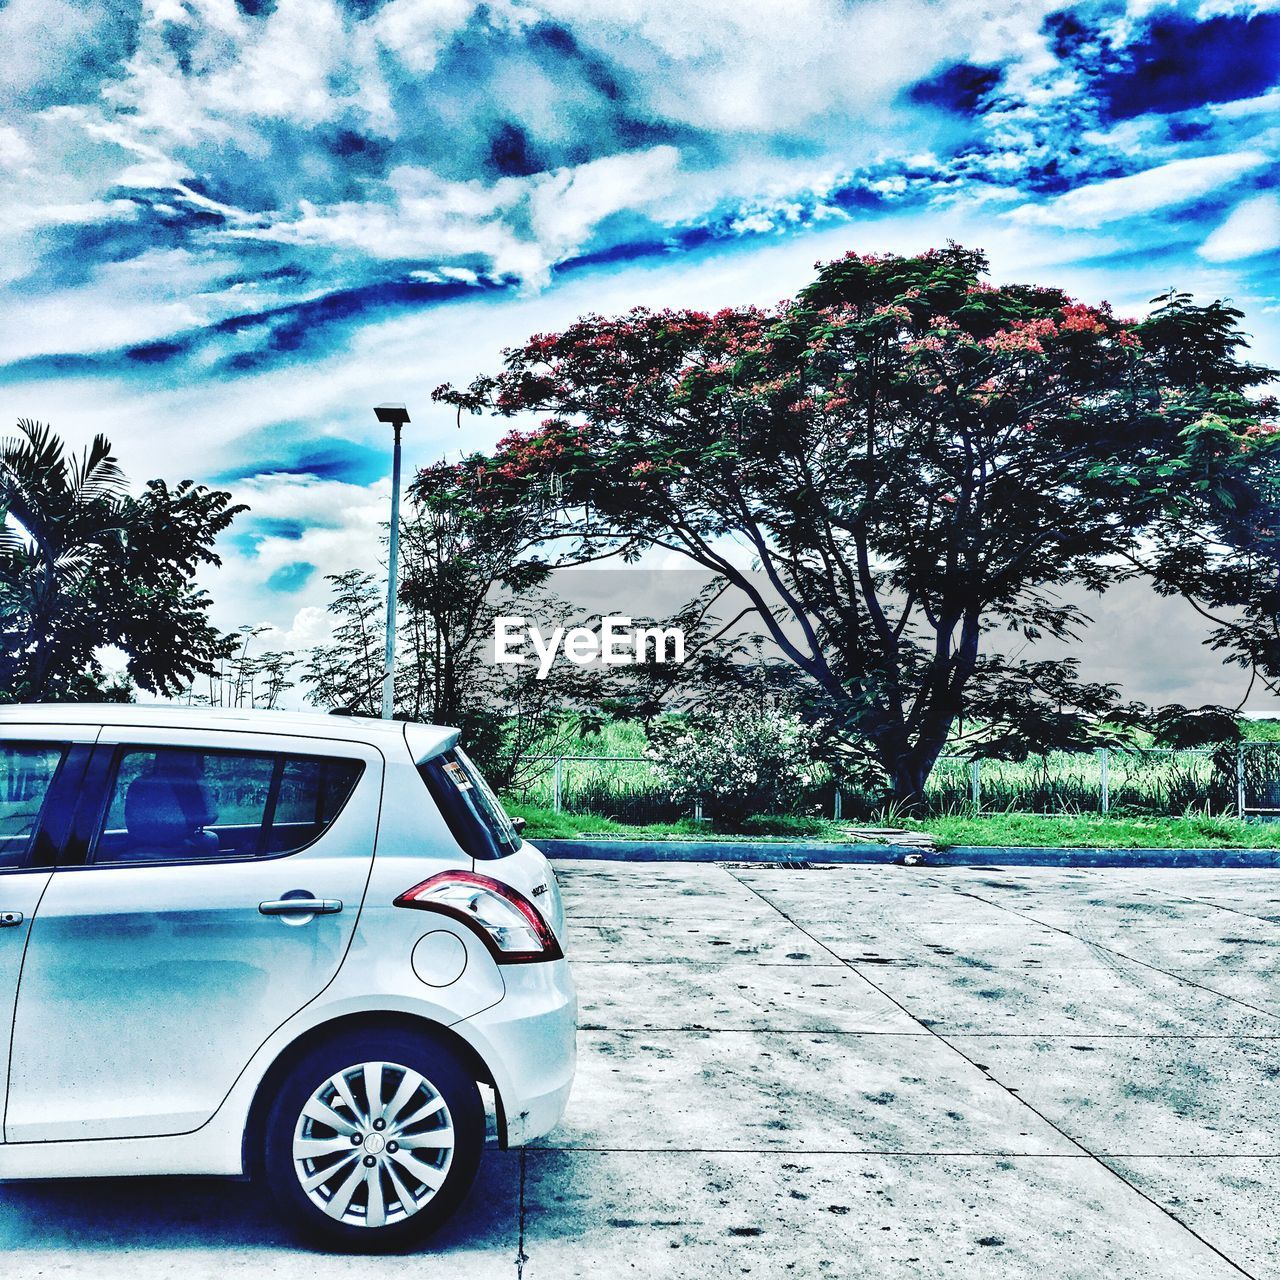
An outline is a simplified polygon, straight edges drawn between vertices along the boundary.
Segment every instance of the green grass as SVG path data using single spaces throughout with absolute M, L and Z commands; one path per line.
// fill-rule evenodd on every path
M 557 743 L 556 755 L 615 756 L 641 755 L 651 745 L 643 724 L 635 720 L 608 719 L 603 724 L 599 733 L 569 735 L 562 743 Z
M 941 848 L 957 845 L 1026 847 L 1035 846 L 1086 848 L 1280 848 L 1280 824 L 1248 823 L 1221 817 L 1141 818 L 1003 813 L 973 817 L 952 816 L 900 822 L 901 827 L 932 832 Z M 708 824 L 690 820 L 634 826 L 591 815 L 556 814 L 550 810 L 512 802 L 507 805 L 513 814 L 526 818 L 526 834 L 531 838 L 563 839 L 584 836 L 640 839 L 767 840 L 803 840 L 852 841 L 852 824 L 807 817 L 760 817 L 748 820 L 742 833 L 716 831 Z
M 570 839 L 578 837 L 612 837 L 620 839 L 687 839 L 727 841 L 813 839 L 850 840 L 849 825 L 822 819 L 785 816 L 748 818 L 745 831 L 735 832 L 716 830 L 711 823 L 685 819 L 665 823 L 629 824 L 612 819 L 588 814 L 556 813 L 551 809 L 520 802 L 505 796 L 502 803 L 511 816 L 526 818 L 525 834 L 531 839 Z
M 504 796 L 502 803 L 512 817 L 524 817 L 527 823 L 524 834 L 530 838 L 569 839 L 581 836 L 612 836 L 618 838 L 707 838 L 706 824 L 687 819 L 674 822 L 637 825 L 625 824 L 614 819 L 588 814 L 555 813 L 552 809 L 524 803 Z
M 1234 754 L 1224 763 L 1204 753 L 1113 749 L 1109 756 L 1111 819 L 1099 818 L 1101 762 L 1094 753 L 1061 753 L 1020 762 L 982 761 L 980 774 L 983 817 L 970 819 L 971 763 L 953 756 L 940 759 L 928 784 L 929 830 L 948 843 L 1038 844 L 1110 847 L 1251 847 L 1280 845 L 1280 829 L 1170 816 L 1202 811 L 1230 812 L 1236 797 Z M 530 814 L 531 829 L 547 836 L 583 834 L 717 838 L 718 832 L 680 817 L 684 807 L 674 802 L 646 759 L 602 760 L 600 756 L 641 757 L 648 741 L 642 723 L 609 719 L 598 733 L 555 743 L 555 752 L 589 759 L 565 761 L 561 774 L 563 805 L 577 816 L 553 814 L 554 774 L 549 761 L 519 789 L 520 809 Z M 763 838 L 848 839 L 847 829 L 826 819 L 787 816 L 750 819 L 747 834 Z M 1245 722 L 1246 738 L 1275 745 L 1246 756 L 1250 794 L 1258 794 L 1280 762 L 1280 720 Z M 883 802 L 879 795 L 844 791 L 844 813 L 850 818 L 875 824 Z M 806 798 L 806 809 L 831 812 L 831 787 L 825 784 Z
M 939 845 L 1085 847 L 1117 849 L 1132 848 L 1273 848 L 1280 846 L 1280 826 L 1261 823 L 1245 823 L 1233 818 L 1217 817 L 1147 818 L 1105 817 L 1094 815 L 1048 815 L 1009 813 L 975 817 L 949 816 L 902 824 L 933 833 Z
M 1260 719 L 1262 720 L 1244 721 L 1243 726 L 1243 735 L 1246 741 L 1280 741 L 1280 720 L 1274 719 Z

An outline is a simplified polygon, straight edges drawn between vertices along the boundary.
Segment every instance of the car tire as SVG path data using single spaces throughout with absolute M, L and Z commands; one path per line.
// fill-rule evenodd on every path
M 261 1170 L 268 1189 L 286 1220 L 305 1240 L 352 1252 L 394 1252 L 414 1247 L 455 1211 L 474 1179 L 484 1145 L 485 1112 L 475 1080 L 443 1041 L 429 1034 L 390 1030 L 343 1033 L 306 1052 L 290 1069 L 271 1103 L 265 1125 Z

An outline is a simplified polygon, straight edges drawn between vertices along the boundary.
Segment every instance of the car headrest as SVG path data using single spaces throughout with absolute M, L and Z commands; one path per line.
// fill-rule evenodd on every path
M 131 843 L 136 846 L 162 846 L 182 843 L 192 835 L 199 824 L 191 822 L 181 802 L 173 780 L 157 775 L 144 775 L 137 778 L 129 785 L 125 800 L 125 824 Z
M 134 780 L 130 785 L 125 797 L 125 824 L 133 846 L 189 841 L 198 831 L 218 818 L 210 792 L 200 772 L 198 759 L 186 753 L 159 753 L 149 771 Z

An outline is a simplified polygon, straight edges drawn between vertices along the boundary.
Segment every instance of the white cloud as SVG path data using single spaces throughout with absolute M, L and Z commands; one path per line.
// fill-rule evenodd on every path
M 474 9 L 474 0 L 436 0 L 424 5 L 418 0 L 393 0 L 377 12 L 371 25 L 378 46 L 381 50 L 394 52 L 406 70 L 420 76 L 428 74 L 435 68 L 439 55 L 451 34 L 460 28 Z
M 154 248 L 129 259 L 103 264 L 87 282 L 24 297 L 20 306 L 0 308 L 0 347 L 11 361 L 53 352 L 99 353 L 160 340 L 214 321 L 246 305 L 244 298 L 223 286 L 227 265 L 209 253 L 196 253 L 180 248 Z M 85 211 L 67 220 L 70 225 L 83 226 Z M 271 300 L 269 292 L 258 300 L 260 306 Z
M 963 125 L 905 103 L 904 90 L 940 67 L 964 59 L 1009 67 L 1011 79 L 1027 88 L 1052 65 L 1039 25 L 1053 0 L 991 7 L 985 0 L 958 0 L 941 10 L 926 0 L 798 0 L 784 17 L 766 0 L 511 0 L 481 5 L 472 0 L 392 0 L 361 21 L 337 0 L 283 0 L 262 17 L 248 18 L 229 0 L 149 0 L 133 51 L 65 116 L 63 134 L 48 146 L 51 173 L 81 172 L 90 190 L 173 191 L 181 204 L 225 217 L 225 226 L 192 224 L 190 240 L 235 254 L 246 240 L 378 262 L 409 258 L 418 269 L 458 266 L 543 284 L 553 263 L 578 251 L 607 219 L 624 208 L 666 226 L 735 203 L 745 231 L 785 193 L 811 184 L 814 172 L 871 161 L 897 141 L 913 151 Z M 544 172 L 501 178 L 483 173 L 496 129 L 514 125 L 543 156 Z M 353 183 L 332 147 L 336 133 L 361 134 L 395 151 L 390 168 Z M 645 145 L 623 140 L 638 121 L 707 135 Z M 11 209 L 75 207 L 83 201 L 12 192 Z M 1 21 L 44 24 L 34 0 L 16 0 Z M 565 35 L 554 66 L 537 40 L 553 24 Z M 107 19 L 100 14 L 79 32 L 89 41 Z M 61 43 L 57 63 L 75 64 Z
M 530 221 L 535 238 L 546 254 L 547 267 L 581 247 L 593 228 L 609 215 L 625 209 L 642 212 L 665 197 L 675 183 L 680 154 L 673 146 L 657 146 L 645 151 L 607 157 L 540 178 L 530 195 Z
M 100 224 L 132 220 L 137 212 L 136 207 L 127 200 L 103 200 L 74 204 L 48 204 L 32 203 L 25 207 L 5 210 L 4 227 L 9 234 L 22 233 L 37 229 L 90 224 Z
M 1210 104 L 1208 110 L 1213 115 L 1225 118 L 1237 118 L 1255 115 L 1261 115 L 1273 119 L 1280 108 L 1280 89 L 1274 89 L 1266 93 L 1252 98 L 1220 103 Z
M 388 518 L 388 502 L 349 509 L 344 513 L 349 523 L 338 527 L 315 526 L 305 529 L 297 539 L 270 535 L 259 539 L 250 563 L 261 588 L 265 588 L 272 575 L 296 565 L 310 565 L 320 570 L 321 574 L 356 569 L 372 571 L 377 567 L 379 551 L 379 524 Z M 317 587 L 308 583 L 308 593 L 314 595 Z
M 1024 204 L 1008 214 L 1012 220 L 1029 225 L 1094 228 L 1109 222 L 1182 205 L 1226 188 L 1243 176 L 1271 164 L 1269 156 L 1256 150 L 1242 153 L 1180 159 L 1127 176 L 1084 185 L 1042 204 Z
M 783 8 L 770 0 L 544 0 L 538 7 L 573 29 L 588 47 L 629 69 L 653 110 L 667 118 L 728 135 L 762 135 L 803 130 L 816 140 L 838 131 L 846 145 L 853 140 L 852 122 L 892 129 L 899 91 L 943 65 L 966 60 L 986 64 L 1041 57 L 1045 42 L 1038 32 L 1044 15 L 1056 6 L 1048 0 L 999 6 L 964 0 L 941 6 L 920 0 L 872 0 L 852 6 L 840 0 L 793 0 Z
M 1280 195 L 1264 194 L 1242 202 L 1237 206 L 1223 223 L 1204 241 L 1199 250 L 1201 256 L 1210 262 L 1228 262 L 1271 251 L 1280 248 Z
M 328 528 L 348 526 L 354 519 L 364 527 L 368 527 L 372 516 L 373 523 L 385 516 L 390 490 L 389 482 L 363 486 L 304 473 L 267 472 L 241 479 L 235 484 L 235 497 L 251 506 L 254 517 L 276 520 L 298 521 L 308 525 Z
M 252 22 L 222 0 L 188 0 L 183 6 L 155 16 L 140 33 L 139 47 L 128 63 L 128 74 L 106 92 L 107 101 L 123 109 L 141 135 L 188 143 L 202 137 L 233 135 L 236 122 L 255 117 L 289 119 L 304 129 L 333 118 L 345 103 L 358 101 L 359 85 L 352 81 L 344 94 L 334 89 L 349 61 L 341 6 L 334 0 L 282 3 L 262 22 Z M 170 27 L 183 27 L 199 61 L 202 75 L 188 75 L 168 39 Z
M 20 173 L 27 170 L 35 155 L 30 145 L 18 130 L 10 125 L 0 125 L 0 167 Z
M 332 635 L 332 618 L 325 608 L 317 606 L 304 606 L 295 613 L 289 626 L 283 629 L 272 626 L 259 638 L 259 645 L 263 648 L 301 655 L 311 648 L 328 642 Z
M 247 550 L 233 539 L 222 548 L 223 566 L 202 570 L 199 580 L 215 600 L 215 622 L 226 631 L 244 625 L 271 627 L 271 632 L 256 643 L 260 647 L 298 651 L 327 640 L 331 625 L 325 607 L 329 592 L 323 575 L 354 569 L 385 576 L 381 535 L 389 514 L 390 483 L 387 479 L 363 486 L 303 474 L 265 473 L 232 483 L 233 498 L 250 506 L 250 514 L 240 516 L 234 530 L 242 534 L 275 522 L 297 522 L 299 537 L 271 532 L 257 535 Z M 272 576 L 295 566 L 311 566 L 311 573 L 287 588 L 271 582 Z
M 56 86 L 65 66 L 73 64 L 88 51 L 115 43 L 127 19 L 111 10 L 121 8 L 87 0 L 14 0 L 0 9 L 0 46 L 10 51 L 0 64 L 0 97 L 6 104 L 6 110 L 43 105 L 46 98 Z
M 298 264 L 294 285 L 279 285 L 282 300 L 360 285 L 399 266 L 419 280 L 466 272 L 543 287 L 555 265 L 607 234 L 661 237 L 670 227 L 708 223 L 737 236 L 783 231 L 848 214 L 831 198 L 838 184 L 860 181 L 891 201 L 1009 199 L 1020 182 L 1052 163 L 1070 181 L 1098 159 L 1130 151 L 1183 166 L 1087 187 L 1013 215 L 1029 223 L 1093 226 L 1163 204 L 1180 183 L 1190 197 L 1241 157 L 1184 160 L 1156 116 L 1101 130 L 1081 70 L 1057 60 L 1042 26 L 1058 0 L 957 0 L 940 7 L 929 0 L 796 0 L 783 15 L 773 0 L 389 0 L 361 19 L 339 0 L 285 0 L 250 18 L 231 0 L 150 0 L 118 59 L 79 73 L 92 90 L 14 122 L 0 136 L 0 278 L 17 279 L 63 242 L 45 232 L 79 223 L 163 220 L 159 233 L 233 270 L 248 253 Z M 111 333 L 136 342 L 162 336 L 183 310 L 158 278 L 151 298 L 122 298 L 123 318 L 103 313 L 109 290 L 90 281 L 62 291 L 84 317 L 85 346 L 103 350 Z M 959 61 L 1001 74 L 998 108 L 979 120 L 911 103 L 910 87 Z M 13 0 L 0 20 L 46 41 L 54 67 L 77 71 L 76 45 L 52 37 L 36 0 Z M 49 312 L 50 323 L 18 326 L 16 353 L 65 349 L 62 307 Z M 491 154 L 497 132 L 513 127 L 535 172 L 497 176 Z M 1265 116 L 1229 103 L 1212 109 L 1215 118 L 1263 152 Z M 194 323 L 210 323 L 242 307 L 243 283 L 190 300 Z M 87 47 L 120 27 L 109 4 L 86 0 L 76 32 Z M 369 166 L 354 165 L 342 147 L 368 143 Z M 22 180 L 4 179 L 4 156 L 25 170 Z
M 299 215 L 226 231 L 217 239 L 270 241 L 283 244 L 324 245 L 358 251 L 377 259 L 415 259 L 484 258 L 496 276 L 512 276 L 532 284 L 545 284 L 552 265 L 579 249 L 602 219 L 625 208 L 640 212 L 669 194 L 675 183 L 680 153 L 671 146 L 658 146 L 521 178 L 505 178 L 491 184 L 445 181 L 426 168 L 404 167 L 392 173 L 387 183 L 394 196 L 388 203 L 345 202 L 323 208 L 301 200 Z

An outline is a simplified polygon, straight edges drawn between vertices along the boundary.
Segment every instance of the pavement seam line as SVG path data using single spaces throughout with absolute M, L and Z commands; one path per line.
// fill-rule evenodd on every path
M 758 1146 L 740 1148 L 571 1146 L 548 1145 L 528 1148 L 535 1153 L 546 1152 L 565 1153 L 669 1155 L 675 1157 L 689 1155 L 738 1155 L 747 1156 L 776 1155 L 800 1158 L 815 1157 L 880 1157 L 902 1159 L 976 1159 L 1065 1160 L 1082 1161 L 1096 1158 L 1087 1152 L 953 1151 L 886 1150 L 875 1148 L 762 1148 Z M 1117 1154 L 1116 1159 L 1129 1157 Z
M 1197 1232 L 1169 1209 L 1155 1200 L 1035 1107 L 1018 1093 L 1013 1091 L 941 1034 L 921 1021 L 896 998 L 879 987 L 850 961 L 842 961 L 870 986 L 901 1009 L 904 1013 L 958 1056 L 967 1062 L 1016 1102 L 1030 1112 L 1091 1160 L 1100 1168 L 1221 1259 L 1230 1267 L 1249 1280 L 1258 1280 L 1251 1273 Z M 739 880 L 776 911 L 793 927 L 798 929 L 829 954 L 836 954 L 786 912 L 745 881 Z
M 1211 900 L 1188 895 L 1177 895 L 1182 901 L 1210 907 L 1214 909 L 1236 914 L 1268 924 L 1275 925 L 1279 923 L 1275 917 L 1260 916 L 1253 912 L 1245 911 L 1239 908 L 1227 906 Z
M 615 1027 L 583 1022 L 578 1029 L 583 1032 L 625 1035 L 664 1034 L 765 1034 L 785 1036 L 802 1035 L 923 1038 L 927 1033 L 920 1030 L 890 1030 L 834 1028 L 830 1027 L 779 1028 L 756 1026 L 635 1026 Z M 1097 1033 L 1089 1031 L 1059 1033 L 1039 1032 L 978 1032 L 953 1030 L 943 1033 L 964 1040 L 977 1039 L 988 1040 L 999 1039 L 1043 1041 L 1048 1040 L 1250 1040 L 1267 1041 L 1280 1039 L 1280 1034 L 1216 1033 L 1201 1034 L 1180 1032 L 1156 1033 Z M 879 988 L 875 988 L 879 993 L 888 996 Z
M 993 907 L 1023 921 L 1032 923 L 1078 941 L 1091 948 L 1185 984 L 1246 1008 L 1273 1021 L 1280 1021 L 1280 1015 L 1235 996 L 1225 993 L 1177 973 L 1117 950 L 1103 943 L 1092 941 L 1070 930 L 1017 910 L 1007 904 L 992 900 L 971 889 L 951 886 L 931 877 L 926 882 L 938 888 L 943 888 L 959 897 L 966 897 Z
M 774 1155 L 796 1157 L 880 1157 L 896 1159 L 935 1159 L 940 1160 L 1001 1159 L 1027 1161 L 1180 1160 L 1212 1161 L 1235 1160 L 1280 1161 L 1280 1152 L 1151 1152 L 1135 1153 L 1111 1151 L 1094 1152 L 1083 1148 L 1073 1152 L 921 1150 L 894 1150 L 878 1148 L 736 1147 L 707 1148 L 699 1147 L 615 1147 L 591 1145 L 572 1146 L 548 1144 L 526 1148 L 532 1153 L 593 1154 L 637 1154 L 666 1156 L 701 1155 L 738 1155 L 747 1156 Z
M 517 1280 L 523 1280 L 524 1269 L 528 1259 L 525 1249 L 526 1219 L 526 1181 L 527 1147 L 521 1145 L 519 1160 L 519 1187 L 517 1220 L 518 1224 L 518 1241 L 515 1261 Z

